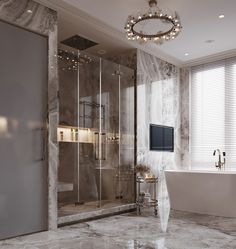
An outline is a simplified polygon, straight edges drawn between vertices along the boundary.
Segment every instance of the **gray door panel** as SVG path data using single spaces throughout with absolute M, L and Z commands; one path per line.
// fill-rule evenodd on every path
M 0 239 L 41 231 L 47 229 L 47 161 L 46 154 L 47 134 L 46 130 L 47 114 L 47 38 L 3 22 L 0 22 Z

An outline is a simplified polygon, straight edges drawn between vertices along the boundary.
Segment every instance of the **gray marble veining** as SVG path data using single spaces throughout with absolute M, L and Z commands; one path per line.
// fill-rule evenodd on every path
M 153 172 L 158 175 L 161 170 L 167 168 L 176 168 L 181 167 L 181 124 L 180 115 L 181 111 L 180 100 L 180 89 L 179 70 L 177 67 L 159 59 L 140 50 L 138 50 L 137 59 L 137 139 L 138 159 L 138 163 L 144 163 L 150 166 Z M 174 144 L 174 153 L 153 152 L 149 150 L 149 124 L 152 123 L 162 125 L 173 126 L 175 135 Z
M 172 211 L 169 218 L 167 231 L 163 231 L 160 222 L 160 218 L 155 218 L 147 213 L 138 217 L 135 213 L 125 214 L 89 222 L 77 224 L 61 228 L 56 231 L 45 232 L 17 238 L 0 242 L 0 249 L 60 249 L 64 248 L 69 249 L 101 249 L 164 249 L 202 249 L 206 248 L 211 249 L 236 249 L 236 235 L 235 226 L 236 220 L 226 218 Z
M 148 165 L 153 173 L 158 177 L 158 196 L 160 217 L 163 222 L 162 225 L 165 226 L 166 214 L 167 216 L 166 209 L 162 208 L 165 203 L 168 203 L 168 194 L 165 181 L 164 170 L 181 168 L 181 101 L 180 103 L 181 93 L 180 71 L 177 67 L 159 59 L 140 50 L 137 50 L 137 163 L 142 163 Z M 174 153 L 167 152 L 151 151 L 149 149 L 149 124 L 154 124 L 165 125 L 174 127 Z M 147 186 L 142 190 L 146 191 L 150 191 Z
M 49 184 L 48 197 L 48 223 L 49 229 L 57 229 L 57 179 L 58 157 L 57 130 L 59 109 L 58 108 L 59 104 L 58 99 L 58 86 L 57 63 L 57 13 L 54 11 L 46 7 L 31 0 L 0 0 L 0 20 L 16 25 L 25 29 L 48 37 L 48 180 Z
M 32 31 L 48 36 L 50 32 L 56 31 L 57 27 L 57 17 L 56 12 L 52 10 L 41 5 L 33 1 L 29 0 L 2 0 L 0 3 L 0 19 L 17 25 L 25 28 Z M 32 12 L 28 12 L 29 9 Z

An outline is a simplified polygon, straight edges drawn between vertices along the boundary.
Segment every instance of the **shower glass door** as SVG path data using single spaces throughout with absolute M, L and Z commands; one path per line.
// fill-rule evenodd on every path
M 133 70 L 110 61 L 95 57 L 83 52 L 74 51 L 70 52 L 67 47 L 66 53 L 61 52 L 60 60 L 61 70 L 59 75 L 60 87 L 60 124 L 66 126 L 63 134 L 59 132 L 59 137 L 61 141 L 64 136 L 60 144 L 60 156 L 59 181 L 64 189 L 60 188 L 59 199 L 59 216 L 65 216 L 73 214 L 93 211 L 101 208 L 104 209 L 110 208 L 124 204 L 134 203 L 134 105 L 134 72 Z
M 78 165 L 78 203 L 80 211 L 90 211 L 100 207 L 101 192 L 100 189 L 100 161 L 101 154 L 100 141 L 101 137 L 100 132 L 101 120 L 100 116 L 105 116 L 103 108 L 100 104 L 100 80 L 100 59 L 96 57 L 90 56 L 82 52 L 79 56 L 78 89 L 78 111 L 79 121 L 78 119 L 79 129 Z M 75 178 L 77 177 L 76 173 Z
M 79 161 L 78 165 L 79 179 L 78 183 L 79 189 L 78 196 L 79 202 L 88 211 L 98 208 L 110 208 L 117 206 L 134 202 L 134 71 L 130 69 L 107 60 L 87 55 L 86 53 L 80 53 L 80 61 L 86 61 L 86 63 L 80 63 L 79 70 L 79 93 Z
M 104 207 L 111 207 L 116 206 L 120 199 L 121 198 L 119 188 L 120 190 L 120 183 L 119 179 L 120 169 L 119 164 L 120 166 L 120 92 L 119 69 L 119 65 L 106 60 L 101 60 L 101 89 L 100 102 L 101 106 L 100 125 L 100 164 L 98 169 L 100 176 L 100 181 L 101 205 Z
M 120 112 L 119 110 L 120 128 L 120 133 L 119 156 L 119 191 L 120 199 L 121 203 L 126 204 L 135 202 L 135 174 L 134 170 L 135 158 L 135 121 L 135 99 L 134 72 L 135 71 L 130 68 L 120 65 L 119 68 L 119 83 L 120 87 L 119 92 L 119 104 Z

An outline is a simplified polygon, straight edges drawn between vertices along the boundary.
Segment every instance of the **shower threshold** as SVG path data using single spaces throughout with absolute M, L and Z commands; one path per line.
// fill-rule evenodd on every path
M 97 200 L 95 202 L 91 202 L 85 203 L 82 205 L 77 205 L 71 204 L 65 205 L 60 207 L 58 211 L 58 225 L 66 225 L 66 224 L 78 222 L 83 221 L 88 219 L 99 218 L 104 216 L 113 215 L 124 212 L 132 211 L 137 208 L 135 203 L 128 204 L 114 201 L 115 202 L 107 201 L 102 201 L 101 207 L 99 209 L 98 204 Z

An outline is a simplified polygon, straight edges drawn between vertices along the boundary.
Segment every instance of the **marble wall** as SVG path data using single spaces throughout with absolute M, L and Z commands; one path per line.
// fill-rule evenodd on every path
M 48 229 L 57 229 L 57 178 L 58 156 L 57 131 L 58 119 L 58 108 L 59 104 L 58 99 L 58 87 L 57 64 L 57 16 L 56 12 L 33 1 L 29 0 L 4 0 L 0 2 L 0 20 L 13 24 L 33 32 L 39 33 L 48 37 L 48 185 Z M 26 11 L 31 9 L 31 12 Z
M 151 170 L 155 175 L 159 175 L 161 170 L 168 169 L 175 169 L 181 167 L 181 115 L 180 92 L 180 71 L 177 67 L 139 50 L 137 52 L 137 159 L 138 163 L 144 163 L 150 166 Z M 174 127 L 174 152 L 158 152 L 149 150 L 149 124 L 154 124 L 165 125 Z
M 140 50 L 137 50 L 137 164 L 141 163 L 149 166 L 151 170 L 158 178 L 158 188 L 159 216 L 164 227 L 167 223 L 170 207 L 164 172 L 165 169 L 185 169 L 189 167 L 189 92 L 189 70 L 186 68 L 181 69 L 176 66 L 159 59 Z M 174 127 L 174 152 L 149 151 L 149 124 L 156 124 L 170 126 Z M 144 186 L 143 191 L 147 191 L 152 192 L 148 186 Z M 163 227 L 164 231 L 167 228 Z
M 167 224 L 166 220 L 169 216 L 169 202 L 167 189 L 165 181 L 164 170 L 167 169 L 176 169 L 181 167 L 181 116 L 180 93 L 180 70 L 175 66 L 159 59 L 140 50 L 137 50 L 137 131 L 137 164 L 143 164 L 149 166 L 153 174 L 158 177 L 158 203 L 159 215 L 161 220 L 161 224 Z M 156 124 L 170 126 L 174 127 L 174 152 L 169 152 L 149 151 L 149 124 Z M 147 184 L 142 186 L 142 191 L 153 193 L 151 186 Z
M 168 169 L 189 168 L 189 68 L 179 68 L 176 66 L 159 59 L 140 50 L 137 50 L 137 163 L 144 163 L 150 166 L 152 171 L 157 175 L 165 169 Z M 174 152 L 156 152 L 149 150 L 149 127 L 150 123 L 170 126 L 174 126 Z

